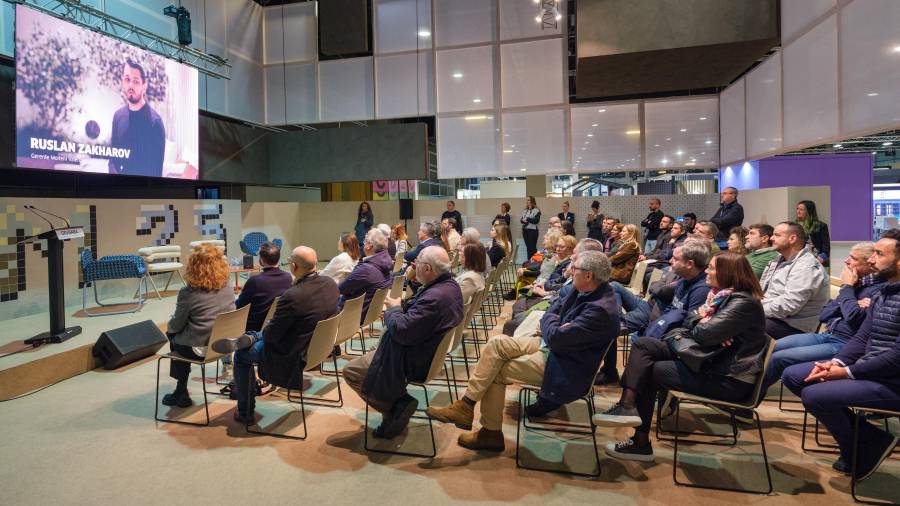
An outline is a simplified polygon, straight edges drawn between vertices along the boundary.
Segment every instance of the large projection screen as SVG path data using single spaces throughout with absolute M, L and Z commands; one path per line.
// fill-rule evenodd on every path
M 198 75 L 195 69 L 67 22 L 22 6 L 16 6 L 16 163 L 19 167 L 56 170 L 191 179 L 198 178 Z

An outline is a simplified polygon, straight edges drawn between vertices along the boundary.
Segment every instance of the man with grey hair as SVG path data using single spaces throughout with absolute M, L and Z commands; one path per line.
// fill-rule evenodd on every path
M 384 415 L 382 423 L 372 434 L 377 438 L 392 439 L 404 431 L 419 402 L 407 393 L 406 387 L 410 381 L 424 381 L 438 346 L 446 333 L 458 325 L 463 319 L 463 302 L 460 288 L 450 274 L 450 261 L 447 252 L 440 246 L 431 246 L 422 250 L 415 262 L 416 278 L 423 286 L 408 300 L 387 298 L 385 303 L 388 308 L 384 314 L 384 332 L 376 349 L 349 362 L 343 369 L 345 380 L 369 405 Z
M 788 336 L 777 340 L 772 358 L 766 370 L 766 389 L 780 379 L 784 370 L 790 365 L 815 361 L 826 361 L 837 355 L 848 341 L 856 334 L 865 318 L 872 297 L 883 288 L 886 280 L 869 261 L 874 252 L 875 242 L 859 242 L 852 247 L 847 258 L 844 262 L 845 266 L 840 278 L 842 284 L 838 295 L 826 305 L 819 314 L 819 320 L 824 326 L 824 332 L 801 333 Z
M 431 222 L 424 222 L 419 226 L 418 235 L 419 243 L 416 247 L 409 250 L 404 254 L 404 260 L 408 263 L 414 262 L 422 250 L 430 246 L 444 246 L 440 238 L 441 228 L 439 222 L 429 221 Z
M 458 244 L 458 250 L 461 251 L 467 244 L 472 243 L 480 242 L 480 233 L 475 227 L 467 227 L 462 231 L 461 238 Z M 492 267 L 489 255 L 485 252 L 485 269 L 481 274 L 486 278 L 490 274 Z
M 458 445 L 473 450 L 502 451 L 506 445 L 501 428 L 506 385 L 516 381 L 542 385 L 537 402 L 524 409 L 528 417 L 540 417 L 582 396 L 588 391 L 604 353 L 617 336 L 619 328 L 619 308 L 609 284 L 610 264 L 605 254 L 595 251 L 584 251 L 573 262 L 573 291 L 566 297 L 557 299 L 541 318 L 540 334 L 525 336 L 495 336 L 483 347 L 481 356 L 470 377 L 465 396 L 445 408 L 429 407 L 425 412 L 434 419 L 455 424 L 466 430 L 472 429 L 475 403 L 481 402 L 481 430 L 460 435 Z
M 373 228 L 366 233 L 364 243 L 362 247 L 365 257 L 359 261 L 347 278 L 337 286 L 341 296 L 338 308 L 342 308 L 345 301 L 365 294 L 361 318 L 364 319 L 371 301 L 376 291 L 383 288 L 390 288 L 392 281 L 392 272 L 394 262 L 387 249 L 388 244 L 387 239 L 379 228 Z
M 738 190 L 734 187 L 730 186 L 725 188 L 721 191 L 721 202 L 720 207 L 714 215 L 709 221 L 717 226 L 717 232 L 713 239 L 715 241 L 723 242 L 727 241 L 731 229 L 742 225 L 744 217 L 744 212 L 742 206 L 737 202 Z

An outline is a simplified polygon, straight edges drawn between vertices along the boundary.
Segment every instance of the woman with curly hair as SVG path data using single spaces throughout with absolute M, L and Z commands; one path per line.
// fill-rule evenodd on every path
M 217 247 L 209 244 L 202 244 L 194 248 L 188 261 L 184 278 L 187 284 L 179 291 L 176 303 L 175 311 L 168 323 L 167 329 L 171 350 L 186 358 L 200 360 L 205 356 L 207 344 L 216 316 L 235 309 L 234 293 L 228 282 L 228 262 Z M 170 367 L 170 376 L 178 382 L 175 391 L 163 397 L 162 404 L 169 406 L 189 407 L 192 403 L 187 388 L 187 383 L 190 372 L 190 363 L 172 360 Z

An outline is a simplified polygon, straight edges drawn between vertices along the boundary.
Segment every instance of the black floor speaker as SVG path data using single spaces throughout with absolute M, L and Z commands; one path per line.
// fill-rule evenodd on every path
M 168 341 L 164 333 L 150 319 L 137 323 L 104 332 L 95 344 L 92 351 L 94 357 L 98 358 L 104 369 L 110 370 L 154 354 Z

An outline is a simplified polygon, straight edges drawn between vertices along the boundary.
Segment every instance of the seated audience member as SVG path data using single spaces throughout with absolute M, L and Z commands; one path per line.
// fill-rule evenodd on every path
M 807 234 L 808 238 L 808 243 L 817 259 L 827 268 L 830 264 L 830 236 L 827 224 L 819 220 L 815 203 L 809 200 L 803 200 L 797 204 L 796 209 L 797 222 L 803 227 Z
M 778 340 L 766 373 L 765 390 L 776 382 L 788 366 L 806 362 L 828 360 L 838 354 L 850 338 L 857 332 L 866 316 L 872 297 L 881 291 L 886 282 L 870 262 L 874 249 L 874 243 L 863 242 L 853 245 L 845 262 L 845 267 L 841 274 L 841 288 L 837 296 L 826 305 L 819 314 L 819 321 L 825 326 L 822 332 L 791 335 Z
M 877 243 L 870 262 L 887 283 L 872 297 L 867 315 L 860 328 L 835 357 L 829 361 L 798 364 L 788 367 L 781 378 L 786 387 L 800 397 L 806 410 L 825 426 L 840 446 L 839 460 L 832 466 L 838 471 L 850 473 L 855 416 L 848 407 L 852 405 L 896 411 L 900 410 L 900 304 L 900 230 L 892 229 L 885 232 Z M 899 438 L 863 418 L 859 422 L 859 452 L 856 470 L 857 480 L 865 479 L 873 473 L 884 459 L 892 453 Z
M 452 423 L 466 430 L 472 429 L 475 403 L 481 402 L 481 428 L 476 432 L 462 434 L 457 441 L 460 446 L 474 450 L 502 451 L 505 445 L 502 429 L 502 416 L 506 398 L 506 385 L 515 381 L 542 385 L 537 402 L 525 408 L 529 417 L 540 417 L 582 396 L 587 392 L 605 350 L 618 334 L 619 309 L 608 281 L 610 266 L 605 254 L 595 251 L 581 252 L 573 268 L 573 290 L 565 297 L 560 297 L 541 317 L 539 334 L 515 337 L 500 335 L 489 340 L 472 372 L 464 397 L 443 408 L 429 407 L 425 412 L 435 420 Z
M 776 339 L 795 334 L 812 332 L 818 324 L 818 314 L 829 299 L 829 276 L 807 245 L 806 233 L 801 225 L 791 222 L 782 222 L 775 227 L 772 239 L 774 248 L 778 255 L 767 266 L 759 281 L 765 294 L 762 303 L 766 316 L 766 333 Z
M 448 253 L 441 246 L 431 246 L 423 249 L 415 263 L 416 277 L 423 287 L 410 298 L 402 301 L 390 298 L 385 299 L 388 309 L 384 314 L 385 330 L 376 349 L 349 362 L 343 370 L 345 380 L 368 404 L 384 415 L 382 423 L 372 434 L 377 438 L 391 439 L 400 434 L 415 411 L 418 401 L 407 393 L 408 382 L 425 380 L 437 348 L 445 333 L 460 323 L 464 316 L 461 290 L 450 274 L 450 263 Z
M 526 291 L 526 296 L 520 299 L 513 308 L 513 315 L 530 307 L 551 292 L 557 291 L 567 281 L 566 270 L 570 263 L 572 254 L 578 242 L 576 238 L 572 236 L 567 235 L 561 237 L 556 246 L 556 259 L 557 263 L 554 270 L 548 278 L 543 280 L 539 279 Z
M 721 249 L 715 238 L 719 235 L 719 231 L 717 227 L 714 223 L 707 221 L 701 221 L 696 223 L 693 234 L 690 235 L 690 238 L 705 240 L 709 241 L 711 244 L 712 254 L 717 254 Z
M 746 236 L 745 246 L 748 251 L 747 258 L 750 263 L 755 275 L 760 278 L 768 263 L 778 255 L 771 243 L 771 239 L 775 229 L 770 225 L 763 223 L 758 223 L 750 226 Z
M 483 275 L 485 257 L 484 252 L 484 246 L 479 242 L 472 242 L 466 244 L 460 251 L 460 264 L 462 267 L 462 272 L 456 276 L 455 280 L 460 286 L 463 304 L 468 303 L 471 297 L 477 292 L 485 288 L 485 279 Z
M 566 220 L 561 220 L 561 227 L 564 235 L 570 235 L 574 237 L 576 236 L 575 228 L 573 222 Z
M 234 294 L 232 287 L 228 283 L 228 262 L 217 247 L 207 244 L 201 244 L 193 249 L 186 266 L 185 277 L 186 285 L 179 290 L 174 313 L 168 323 L 166 331 L 171 351 L 189 359 L 202 360 L 206 353 L 206 348 L 216 316 L 222 313 L 235 309 Z M 162 403 L 167 406 L 189 407 L 192 403 L 187 387 L 191 364 L 186 362 L 171 360 L 170 365 L 170 376 L 178 382 L 174 392 L 163 396 Z
M 441 240 L 445 248 L 449 252 L 457 251 L 458 244 L 461 237 L 459 233 L 456 229 L 456 220 L 453 218 L 444 218 L 441 222 Z
M 676 248 L 684 243 L 688 236 L 683 223 L 674 222 L 665 238 L 661 235 L 657 244 L 657 247 L 652 254 L 647 255 L 646 259 L 653 260 L 655 264 L 664 264 L 669 263 Z
M 729 252 L 712 257 L 707 270 L 707 283 L 711 288 L 705 303 L 686 318 L 682 326 L 667 333 L 662 340 L 642 336 L 634 343 L 622 380 L 623 389 L 619 402 L 604 413 L 594 415 L 594 425 L 609 427 L 632 426 L 636 428 L 632 438 L 606 445 L 606 453 L 614 458 L 649 462 L 653 460 L 650 433 L 655 401 L 659 390 L 676 390 L 724 401 L 744 402 L 752 395 L 755 383 L 762 372 L 762 363 L 768 341 L 765 331 L 763 310 L 759 300 L 763 293 L 744 256 Z M 721 345 L 726 349 L 697 364 L 694 360 L 685 362 L 673 351 L 669 340 L 691 339 L 705 349 Z
M 730 231 L 734 227 L 741 226 L 743 222 L 744 214 L 741 204 L 737 202 L 738 190 L 733 187 L 727 187 L 721 191 L 721 201 L 719 209 L 709 221 L 717 227 L 717 231 L 716 235 L 713 239 L 714 242 L 725 242 Z
M 346 232 L 341 234 L 338 245 L 339 254 L 332 258 L 321 273 L 322 276 L 332 279 L 336 284 L 340 284 L 353 270 L 360 258 L 360 254 L 359 243 L 354 235 Z
M 642 261 L 646 259 L 655 259 L 656 256 L 670 237 L 672 226 L 674 219 L 669 215 L 663 215 L 659 221 L 658 230 L 658 234 L 653 242 L 653 248 L 644 248 L 644 253 L 639 257 L 639 261 Z M 650 243 L 649 238 L 646 243 Z
M 404 255 L 404 260 L 408 263 L 413 263 L 421 251 L 427 247 L 434 246 L 444 246 L 441 237 L 441 227 L 439 222 L 424 222 L 419 226 L 418 234 L 419 244 L 414 248 L 408 249 Z
M 393 280 L 392 271 L 394 263 L 387 250 L 387 239 L 379 229 L 372 229 L 365 235 L 364 250 L 366 257 L 359 262 L 347 278 L 337 286 L 341 296 L 338 308 L 343 308 L 344 301 L 355 298 L 360 295 L 365 294 L 361 318 L 361 322 L 365 317 L 370 303 L 376 291 L 383 288 L 390 288 Z
M 468 244 L 477 243 L 482 245 L 482 249 L 484 250 L 483 245 L 480 240 L 480 233 L 475 227 L 468 227 L 463 230 L 458 247 L 459 254 L 461 254 L 464 247 Z M 492 269 L 491 260 L 487 251 L 485 250 L 485 258 L 484 269 L 480 272 L 486 280 Z
M 491 244 L 487 252 L 492 267 L 496 267 L 500 262 L 511 253 L 511 246 L 507 239 L 507 227 L 502 224 L 496 224 L 491 227 L 490 234 Z
M 250 304 L 250 309 L 246 327 L 246 331 L 259 331 L 274 299 L 290 287 L 292 283 L 291 275 L 279 268 L 280 254 L 280 248 L 272 243 L 267 241 L 260 246 L 259 253 L 259 262 L 262 270 L 258 275 L 249 277 L 235 303 L 235 308 L 240 308 Z
M 616 227 L 619 223 L 618 219 L 608 217 L 603 220 L 603 226 L 604 240 L 602 241 L 604 248 L 604 253 L 610 256 L 613 252 L 613 248 L 616 244 L 618 240 L 618 234 L 621 229 L 616 229 Z
M 395 242 L 391 235 L 392 235 L 392 231 L 389 225 L 381 223 L 376 227 L 384 234 L 387 239 L 388 243 L 387 247 L 388 255 L 393 259 L 396 255 L 397 251 L 397 247 Z M 365 253 L 363 248 L 364 255 Z
M 730 232 L 726 245 L 727 245 L 727 250 L 743 255 L 747 255 L 748 251 L 745 245 L 745 238 L 748 232 L 748 230 L 742 227 L 734 227 Z
M 390 235 L 391 239 L 395 241 L 397 252 L 397 254 L 405 254 L 409 248 L 408 237 L 404 226 L 398 223 L 392 230 Z M 392 258 L 396 258 L 395 254 Z
M 649 336 L 659 339 L 669 330 L 680 326 L 687 315 L 705 302 L 710 288 L 707 284 L 705 270 L 709 264 L 710 250 L 707 241 L 690 240 L 675 249 L 670 267 L 677 277 L 675 284 L 674 295 L 670 302 L 664 306 L 656 305 L 656 311 L 650 303 L 637 296 L 630 290 L 618 282 L 610 282 L 625 313 L 622 318 L 623 326 L 631 332 L 635 332 L 642 336 Z
M 603 227 L 604 215 L 598 211 L 600 206 L 599 201 L 595 200 L 591 204 L 591 210 L 587 217 L 588 237 L 600 241 L 602 244 L 605 240 L 605 235 Z
M 698 220 L 696 214 L 691 212 L 687 212 L 682 216 L 684 225 L 685 225 L 685 229 L 686 233 L 690 235 L 694 233 L 694 229 Z
M 552 229 L 554 228 L 562 230 L 562 220 L 555 216 L 554 216 L 549 219 L 548 224 L 548 229 Z
M 316 273 L 317 255 L 311 247 L 299 246 L 293 250 L 291 257 L 291 271 L 295 279 L 294 283 L 280 298 L 272 319 L 260 333 L 254 332 L 218 343 L 217 352 L 236 350 L 234 357 L 234 389 L 237 399 L 237 406 L 233 416 L 235 420 L 242 423 L 253 420 L 255 405 L 255 388 L 250 385 L 254 365 L 259 364 L 259 378 L 272 384 L 297 389 L 303 389 L 302 371 L 305 366 L 308 346 L 317 323 L 336 314 L 339 295 L 337 287 L 333 281 Z M 371 229 L 367 234 L 376 234 L 383 237 L 378 229 Z
M 537 281 L 543 281 L 549 278 L 554 271 L 559 261 L 559 257 L 554 254 L 555 247 L 563 236 L 560 230 L 554 228 L 549 230 L 545 233 L 543 238 L 542 249 L 538 250 L 532 258 L 524 263 L 517 271 L 517 280 L 514 288 L 504 295 L 505 300 L 515 300 L 517 295 L 517 289 L 525 288 Z
M 616 224 L 616 228 L 619 232 L 619 244 L 618 248 L 614 248 L 614 252 L 610 254 L 609 259 L 612 267 L 611 280 L 626 284 L 630 283 L 631 278 L 635 267 L 641 254 L 641 241 L 639 229 L 636 225 L 630 224 L 622 226 Z

